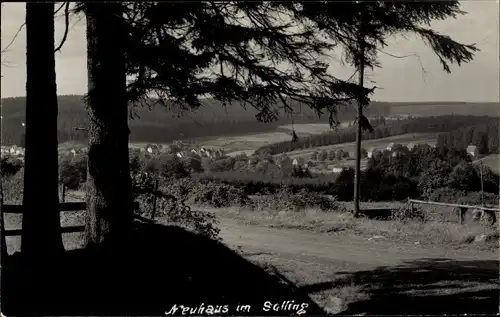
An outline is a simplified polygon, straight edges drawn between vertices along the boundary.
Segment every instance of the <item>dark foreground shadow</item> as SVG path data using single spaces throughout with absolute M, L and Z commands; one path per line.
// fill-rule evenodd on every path
M 46 273 L 46 279 L 41 288 L 37 289 L 34 281 L 23 274 L 23 258 L 19 253 L 8 258 L 2 271 L 2 311 L 6 316 L 33 315 L 64 315 L 95 316 L 100 315 L 145 316 L 161 316 L 168 312 L 172 315 L 183 315 L 182 309 L 172 309 L 173 305 L 190 306 L 192 310 L 185 310 L 185 315 L 295 315 L 302 305 L 308 315 L 321 315 L 325 314 L 310 298 L 294 286 L 246 260 L 222 244 L 174 226 L 148 225 L 135 231 L 127 257 L 115 259 L 105 247 L 88 250 L 67 251 L 56 267 L 51 266 Z M 263 310 L 265 302 L 279 305 L 278 310 Z M 251 310 L 236 311 L 237 305 L 251 305 Z M 38 276 L 36 280 L 43 281 L 43 277 Z
M 334 281 L 303 286 L 302 290 L 308 293 L 312 293 L 353 284 L 361 286 L 368 298 L 361 301 L 350 303 L 345 311 L 341 311 L 342 315 L 366 314 L 371 315 L 393 315 L 476 314 L 494 315 L 499 313 L 499 301 L 500 297 L 499 284 L 499 261 L 456 261 L 448 259 L 423 259 L 415 261 L 407 262 L 403 265 L 392 267 L 381 267 L 373 271 L 347 272 L 339 272 L 342 277 Z

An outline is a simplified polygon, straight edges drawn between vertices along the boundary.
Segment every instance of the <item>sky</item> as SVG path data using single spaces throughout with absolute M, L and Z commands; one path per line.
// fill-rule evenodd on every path
M 460 67 L 453 65 L 451 74 L 445 73 L 437 58 L 423 42 L 415 38 L 405 39 L 401 37 L 390 38 L 388 47 L 382 50 L 393 55 L 416 55 L 420 57 L 396 58 L 381 53 L 380 58 L 383 68 L 377 69 L 369 74 L 370 81 L 367 81 L 367 86 L 375 85 L 382 88 L 376 91 L 371 99 L 382 101 L 445 101 L 498 102 L 500 82 L 499 44 L 499 7 L 498 0 L 470 0 L 461 2 L 463 10 L 469 13 L 456 19 L 436 22 L 432 25 L 438 32 L 451 36 L 454 40 L 466 44 L 475 43 L 480 50 L 473 61 Z M 67 41 L 60 52 L 56 53 L 57 88 L 59 95 L 83 94 L 87 91 L 85 19 L 76 17 L 70 20 L 70 29 Z M 25 96 L 26 69 L 25 64 L 26 40 L 24 27 L 7 52 L 1 55 L 2 63 L 1 97 Z M 11 42 L 20 26 L 25 22 L 25 3 L 3 3 L 1 10 L 1 46 L 2 50 Z M 335 62 L 331 66 L 331 73 L 339 78 L 348 79 L 354 71 Z M 56 46 L 64 34 L 64 18 L 60 16 L 56 18 Z M 422 71 L 422 66 L 426 71 L 425 75 Z

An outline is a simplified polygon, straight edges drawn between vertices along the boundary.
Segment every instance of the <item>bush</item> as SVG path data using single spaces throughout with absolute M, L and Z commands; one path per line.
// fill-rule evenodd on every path
M 428 196 L 428 200 L 433 201 L 440 202 L 457 203 L 460 198 L 465 196 L 467 194 L 463 191 L 462 191 L 446 187 L 441 187 L 443 188 L 438 188 L 432 191 Z
M 410 220 L 424 222 L 427 220 L 426 213 L 423 209 L 418 206 L 414 206 L 412 207 L 410 203 L 408 203 L 396 210 L 392 212 L 392 219 L 397 221 L 401 221 L 404 222 Z
M 251 206 L 258 209 L 284 211 L 299 211 L 308 208 L 318 208 L 323 211 L 328 211 L 339 210 L 340 206 L 335 199 L 319 195 L 313 192 L 309 192 L 304 189 L 296 194 L 289 186 L 282 186 L 279 191 L 271 195 L 256 197 L 252 203 Z
M 328 158 L 328 154 L 326 150 L 323 150 L 317 154 L 317 160 L 322 162 L 323 161 L 327 160 Z M 316 151 L 315 153 L 317 153 Z
M 243 190 L 248 195 L 271 194 L 276 192 L 284 185 L 290 187 L 293 192 L 297 192 L 306 187 L 308 190 L 323 194 L 333 194 L 334 175 L 314 175 L 310 178 L 295 178 L 288 175 L 281 176 L 264 174 L 247 171 L 233 171 L 231 172 L 206 173 L 200 174 L 192 174 L 191 176 L 194 181 L 205 184 L 210 182 L 227 184 Z M 292 168 L 290 172 L 294 170 Z
M 60 157 L 59 166 L 59 177 L 60 183 L 65 185 L 69 189 L 73 190 L 78 189 L 80 185 L 86 182 L 87 174 L 87 155 L 80 154 L 76 155 L 70 155 L 62 156 Z
M 481 181 L 472 164 L 462 163 L 455 166 L 449 176 L 448 186 L 455 189 L 462 191 L 472 191 L 479 190 L 481 186 Z
M 467 192 L 445 187 L 434 190 L 430 196 L 429 194 L 429 200 L 432 201 L 450 203 L 462 204 L 478 206 L 481 205 L 481 192 Z M 490 193 L 484 193 L 485 204 L 497 206 L 499 199 L 499 195 L 494 194 Z
M 22 203 L 23 195 L 24 170 L 22 167 L 17 173 L 11 176 L 7 177 L 2 177 L 1 180 L 2 181 L 3 197 L 5 203 L 11 203 L 18 204 Z
M 249 201 L 249 197 L 245 194 L 243 190 L 230 185 L 224 184 L 209 183 L 205 184 L 196 184 L 190 189 L 189 196 L 189 201 L 192 203 L 202 205 L 206 205 L 217 208 L 237 205 L 242 206 L 247 205 Z
M 431 161 L 427 168 L 420 177 L 418 186 L 420 191 L 424 197 L 429 197 L 435 189 L 443 187 L 448 184 L 449 175 L 451 171 L 452 167 L 449 163 L 441 160 Z
M 177 181 L 167 184 L 163 184 L 158 191 L 155 191 L 153 178 L 144 173 L 140 182 L 135 184 L 135 200 L 139 202 L 140 206 L 139 211 L 143 217 L 152 218 L 154 196 L 156 198 L 156 213 L 155 217 L 162 217 L 168 222 L 173 223 L 192 230 L 197 233 L 208 237 L 215 240 L 220 240 L 219 234 L 220 230 L 217 226 L 216 216 L 209 212 L 191 209 L 186 203 L 187 193 L 190 188 L 191 182 L 184 180 Z
M 19 172 L 23 166 L 24 165 L 23 161 L 15 157 L 5 156 L 7 157 L 2 157 L 0 161 L 0 176 L 3 177 L 7 177 L 12 176 Z

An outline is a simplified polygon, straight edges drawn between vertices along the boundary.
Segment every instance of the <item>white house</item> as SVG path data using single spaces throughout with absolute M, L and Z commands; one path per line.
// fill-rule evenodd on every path
M 159 149 L 158 145 L 152 144 L 148 144 L 145 148 L 148 153 L 155 154 L 159 154 L 160 152 L 160 147 Z
M 417 144 L 416 144 L 412 142 L 410 143 L 408 143 L 406 147 L 411 151 Z
M 299 164 L 297 159 L 293 159 L 292 164 L 294 166 L 300 165 Z
M 335 167 L 332 169 L 333 173 L 338 173 L 342 172 L 344 168 L 342 167 Z
M 183 157 L 182 153 L 178 152 L 176 153 L 177 157 L 182 158 Z
M 469 145 L 466 150 L 468 154 L 472 156 L 472 159 L 478 158 L 477 157 L 479 153 L 477 147 L 478 146 L 473 145 Z

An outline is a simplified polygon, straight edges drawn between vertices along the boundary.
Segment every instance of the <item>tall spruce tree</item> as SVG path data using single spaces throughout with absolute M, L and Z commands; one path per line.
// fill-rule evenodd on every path
M 63 247 L 60 226 L 58 187 L 58 149 L 57 128 L 58 106 L 57 101 L 54 47 L 54 2 L 42 3 L 36 3 L 28 2 L 26 6 L 26 68 L 27 72 L 26 89 L 26 134 L 24 176 L 23 204 L 24 210 L 22 225 L 23 232 L 21 249 L 24 254 L 44 261 L 63 251 Z

